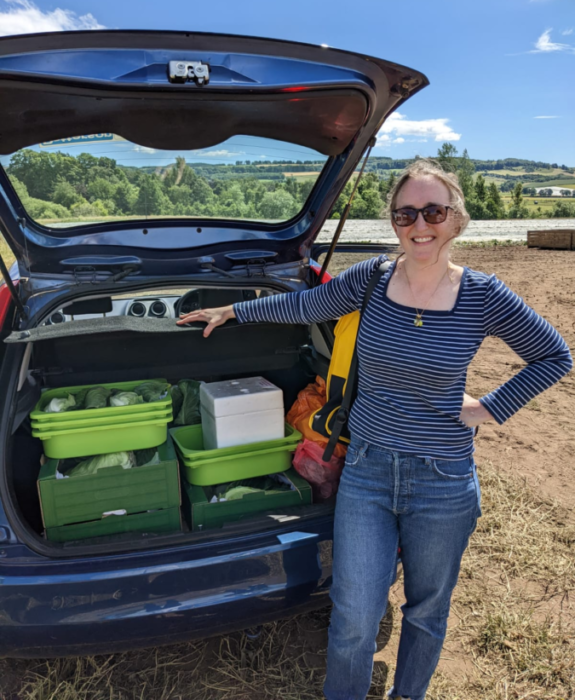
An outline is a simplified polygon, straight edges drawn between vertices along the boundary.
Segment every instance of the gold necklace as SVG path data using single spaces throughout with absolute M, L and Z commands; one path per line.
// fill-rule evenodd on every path
M 431 296 L 428 299 L 426 306 L 420 310 L 415 305 L 416 316 L 413 322 L 416 327 L 423 327 L 423 314 L 427 309 L 431 301 L 435 294 L 438 290 L 443 280 L 449 271 L 449 265 L 446 270 L 440 279 L 440 280 Z M 413 292 L 407 272 L 404 266 L 403 267 L 404 273 L 413 299 L 417 306 L 417 301 Z

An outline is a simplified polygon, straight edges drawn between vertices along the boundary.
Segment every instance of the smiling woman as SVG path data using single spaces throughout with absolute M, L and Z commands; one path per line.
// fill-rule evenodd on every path
M 327 160 L 325 156 L 304 147 L 265 138 L 235 137 L 209 149 L 171 151 L 140 146 L 114 134 L 97 134 L 47 142 L 19 151 L 0 160 L 29 217 L 48 226 L 68 226 L 104 220 L 119 221 L 134 218 L 166 218 L 181 217 L 284 221 L 292 218 L 302 209 Z M 311 177 L 298 180 L 290 174 L 308 172 Z

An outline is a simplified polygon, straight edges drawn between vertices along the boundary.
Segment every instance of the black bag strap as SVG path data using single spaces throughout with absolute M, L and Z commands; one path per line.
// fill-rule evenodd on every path
M 331 459 L 343 427 L 348 421 L 350 409 L 356 394 L 356 387 L 358 372 L 357 343 L 357 338 L 359 334 L 359 328 L 371 296 L 376 287 L 383 276 L 388 270 L 392 263 L 388 260 L 381 264 L 372 276 L 369 282 L 364 296 L 360 313 L 360 321 L 356 337 L 356 341 L 341 405 L 336 415 L 331 434 L 325 449 L 323 456 L 323 461 L 327 462 Z

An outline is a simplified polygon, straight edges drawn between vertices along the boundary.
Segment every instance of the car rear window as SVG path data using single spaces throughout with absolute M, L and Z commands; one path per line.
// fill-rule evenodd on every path
M 133 219 L 192 218 L 279 222 L 291 219 L 301 211 L 327 160 L 326 156 L 300 146 L 275 140 L 238 135 L 214 147 L 191 151 L 166 151 L 136 144 L 114 134 L 96 134 L 43 143 L 0 157 L 0 161 L 29 216 L 45 226 L 58 228 L 107 221 L 123 221 Z

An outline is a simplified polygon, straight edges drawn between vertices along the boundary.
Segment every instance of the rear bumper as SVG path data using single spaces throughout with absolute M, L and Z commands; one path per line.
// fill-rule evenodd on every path
M 256 548 L 202 558 L 192 558 L 187 550 L 158 552 L 155 564 L 140 561 L 138 566 L 102 572 L 88 571 L 88 562 L 54 562 L 42 568 L 62 571 L 48 575 L 41 572 L 25 574 L 26 566 L 0 566 L 0 656 L 29 658 L 106 653 L 179 642 L 250 627 L 329 604 L 328 592 L 331 581 L 331 537 L 308 533 L 301 539 L 293 532 L 281 543 Z M 73 571 L 81 566 L 85 571 Z

